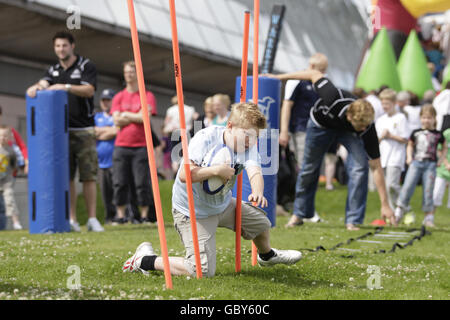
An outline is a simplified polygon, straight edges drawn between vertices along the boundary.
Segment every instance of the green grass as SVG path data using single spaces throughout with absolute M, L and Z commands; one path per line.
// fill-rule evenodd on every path
M 140 225 L 106 226 L 105 233 L 88 233 L 83 225 L 81 233 L 70 233 L 47 235 L 31 235 L 26 231 L 0 231 L 0 299 L 213 299 L 244 299 L 248 300 L 295 299 L 450 299 L 450 247 L 450 211 L 444 207 L 437 211 L 435 228 L 430 235 L 402 250 L 398 250 L 394 253 L 378 254 L 373 253 L 375 249 L 390 249 L 395 240 L 385 240 L 386 245 L 363 243 L 352 243 L 344 248 L 363 250 L 359 252 L 339 250 L 313 253 L 303 250 L 304 258 L 294 266 L 278 266 L 270 268 L 252 267 L 250 263 L 250 241 L 243 241 L 242 273 L 234 273 L 234 234 L 228 230 L 219 229 L 217 233 L 217 269 L 215 277 L 198 280 L 194 277 L 173 277 L 173 290 L 166 290 L 163 273 L 153 273 L 148 276 L 136 273 L 122 273 L 121 266 L 142 241 L 151 241 L 159 254 L 159 243 L 157 227 Z M 282 226 L 287 222 L 287 217 L 277 217 L 277 226 L 270 232 L 273 247 L 287 249 L 313 248 L 320 244 L 329 248 L 340 242 L 374 230 L 368 223 L 379 217 L 379 201 L 376 193 L 370 193 L 364 227 L 360 231 L 350 232 L 344 229 L 344 213 L 346 188 L 339 186 L 334 192 L 326 192 L 322 185 L 319 190 L 316 203 L 318 212 L 326 221 L 318 224 L 306 224 L 299 228 L 287 230 Z M 183 247 L 173 226 L 170 211 L 171 181 L 162 181 L 160 185 L 168 245 L 171 255 L 184 255 Z M 81 290 L 71 290 L 67 288 L 67 281 L 73 274 L 66 272 L 71 264 L 80 267 Z M 368 290 L 366 283 L 370 275 L 366 270 L 373 265 L 380 268 L 381 289 Z M 417 217 L 416 227 L 420 226 L 423 217 L 420 210 L 421 188 L 414 195 L 412 205 Z M 383 232 L 407 230 L 405 226 L 396 228 L 386 228 Z M 80 201 L 80 221 L 84 223 L 82 201 Z M 103 215 L 103 209 L 99 206 L 99 216 Z M 378 240 L 372 237 L 367 239 Z

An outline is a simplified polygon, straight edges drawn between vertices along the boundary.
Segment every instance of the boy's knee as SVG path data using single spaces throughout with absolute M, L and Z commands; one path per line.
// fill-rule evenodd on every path
M 262 222 L 260 224 L 259 230 L 255 236 L 255 234 L 243 233 L 242 235 L 245 240 L 251 240 L 255 239 L 255 238 L 268 230 L 272 227 L 272 225 L 270 221 L 266 216 L 265 219 L 260 221 Z
M 201 265 L 201 271 L 203 276 L 206 277 L 213 277 L 215 274 L 215 266 L 214 266 L 209 263 L 208 264 L 207 258 L 204 254 L 200 253 Z M 187 259 L 186 264 L 191 275 L 191 276 L 196 277 L 197 273 L 196 265 L 195 260 L 195 256 L 194 255 L 193 259 L 188 260 Z

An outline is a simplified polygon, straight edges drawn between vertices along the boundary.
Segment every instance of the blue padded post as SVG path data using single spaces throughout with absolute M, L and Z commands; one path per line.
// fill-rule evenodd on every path
M 281 91 L 281 81 L 277 79 L 264 77 L 259 77 L 258 82 L 258 105 L 261 112 L 265 115 L 267 122 L 267 129 L 264 134 L 259 136 L 258 143 L 258 150 L 261 157 L 261 165 L 263 173 L 264 185 L 264 195 L 268 201 L 268 207 L 263 209 L 274 227 L 276 223 L 277 185 L 277 177 L 279 161 L 279 129 L 280 113 Z M 247 174 L 243 173 L 243 182 L 242 201 L 248 201 L 248 197 L 251 193 L 251 186 Z M 246 101 L 252 101 L 253 76 L 247 77 Z M 240 96 L 241 77 L 237 77 L 235 91 L 235 102 L 239 102 Z M 236 197 L 237 192 L 236 184 L 233 190 L 233 196 Z
M 29 161 L 28 191 L 29 203 L 29 234 L 42 233 L 70 232 L 69 210 L 70 206 L 69 197 L 69 150 L 68 127 L 68 106 L 67 93 L 63 91 L 38 91 L 35 98 L 26 97 L 27 111 L 27 130 Z

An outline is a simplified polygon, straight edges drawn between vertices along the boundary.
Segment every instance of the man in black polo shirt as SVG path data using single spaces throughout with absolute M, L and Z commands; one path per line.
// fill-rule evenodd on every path
M 294 213 L 286 226 L 290 227 L 303 224 L 303 218 L 311 218 L 314 214 L 314 203 L 322 159 L 331 144 L 337 142 L 343 145 L 350 152 L 346 164 L 349 177 L 346 210 L 346 225 L 348 230 L 358 230 L 358 225 L 363 223 L 367 201 L 368 181 L 368 171 L 369 165 L 374 174 L 374 178 L 381 202 L 381 217 L 395 225 L 394 213 L 389 206 L 383 171 L 380 161 L 379 143 L 374 124 L 374 109 L 367 101 L 360 99 L 356 100 L 350 93 L 336 88 L 330 80 L 324 77 L 323 73 L 317 70 L 308 69 L 303 71 L 293 73 L 269 76 L 282 80 L 295 79 L 312 81 L 315 90 L 320 97 L 312 109 L 307 127 L 304 157 L 301 170 L 298 176 L 296 186 L 296 198 L 294 204 Z
M 48 69 L 43 78 L 36 84 L 27 89 L 27 94 L 31 97 L 35 97 L 38 90 L 64 90 L 68 92 L 69 117 L 69 147 L 70 169 L 70 204 L 71 226 L 74 231 L 81 231 L 76 216 L 76 203 L 75 174 L 78 166 L 80 179 L 83 185 L 83 192 L 89 217 L 88 226 L 88 231 L 103 231 L 102 227 L 96 218 L 96 180 L 98 163 L 96 146 L 93 96 L 95 92 L 97 72 L 94 64 L 88 59 L 74 53 L 75 45 L 74 37 L 70 33 L 62 31 L 55 34 L 53 38 L 54 51 L 59 61 Z

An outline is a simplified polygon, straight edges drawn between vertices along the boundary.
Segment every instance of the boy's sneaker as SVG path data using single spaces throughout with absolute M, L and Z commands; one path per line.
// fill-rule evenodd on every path
M 13 229 L 16 230 L 22 230 L 23 228 L 21 224 L 19 223 L 21 222 L 16 222 L 14 223 L 13 224 Z
M 397 206 L 394 213 L 395 218 L 397 225 L 400 222 L 403 217 L 403 216 L 405 212 L 406 211 L 402 208 L 398 206 Z
M 434 215 L 426 215 L 424 219 L 422 224 L 426 227 L 430 227 L 433 228 L 435 227 L 434 220 Z
M 427 227 L 434 228 L 435 226 L 435 225 L 433 221 L 424 221 L 423 224 L 426 228 Z
M 70 223 L 71 231 L 77 232 L 81 232 L 81 229 L 79 223 L 72 220 L 70 220 Z
M 261 266 L 272 266 L 278 264 L 282 264 L 291 265 L 297 263 L 302 257 L 302 256 L 301 252 L 294 250 L 279 250 L 272 248 L 272 249 L 275 253 L 275 255 L 268 260 L 267 261 L 260 258 L 258 254 L 257 258 L 258 264 Z
M 124 264 L 122 268 L 123 272 L 134 272 L 139 271 L 147 275 L 150 273 L 140 268 L 142 260 L 143 257 L 148 256 L 154 256 L 156 255 L 150 242 L 143 242 L 138 246 L 134 255 L 127 260 Z
M 307 218 L 301 219 L 305 222 L 309 222 L 316 223 L 323 221 L 322 220 L 318 214 L 316 210 L 314 213 L 314 216 L 311 218 Z
M 88 220 L 87 227 L 88 231 L 99 232 L 103 232 L 104 230 L 104 229 L 101 225 L 99 221 L 95 218 L 89 218 Z

